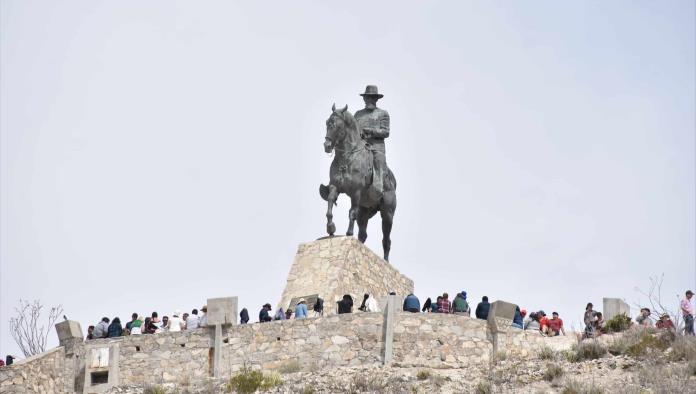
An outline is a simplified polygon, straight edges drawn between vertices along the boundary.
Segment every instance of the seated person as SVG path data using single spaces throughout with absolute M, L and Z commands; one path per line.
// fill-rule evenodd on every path
M 413 294 L 411 293 L 404 299 L 403 306 L 403 311 L 409 312 L 416 313 L 420 312 L 420 302 L 418 298 Z
M 456 295 L 452 305 L 453 311 L 455 314 L 466 315 L 470 315 L 470 307 L 466 299 L 466 292 L 462 291 Z
M 539 331 L 540 329 L 539 317 L 536 311 L 529 314 L 529 320 L 525 322 L 524 330 L 535 330 Z
M 552 312 L 552 319 L 548 320 L 547 331 L 548 336 L 558 336 L 561 332 L 564 336 L 566 335 L 564 330 L 563 323 L 562 319 L 559 318 L 559 314 L 556 312 Z
M 670 314 L 664 313 L 660 318 L 660 320 L 656 323 L 656 327 L 659 329 L 674 329 L 674 325 L 669 315 Z
M 650 317 L 651 312 L 649 308 L 641 308 L 639 317 L 636 317 L 636 321 L 640 326 L 645 327 L 653 327 L 653 325 L 652 321 Z
M 342 300 L 337 302 L 338 306 L 338 314 L 351 313 L 352 313 L 353 301 L 352 297 L 347 294 L 343 296 Z

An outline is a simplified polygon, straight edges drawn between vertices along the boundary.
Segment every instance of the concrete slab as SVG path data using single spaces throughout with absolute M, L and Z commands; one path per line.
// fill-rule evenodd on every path
M 214 326 L 217 324 L 224 326 L 237 324 L 237 319 L 238 297 L 232 297 L 210 298 L 207 301 L 207 308 L 208 326 Z

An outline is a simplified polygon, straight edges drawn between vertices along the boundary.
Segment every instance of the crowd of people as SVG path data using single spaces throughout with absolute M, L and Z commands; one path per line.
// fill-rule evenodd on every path
M 200 310 L 194 309 L 190 313 L 185 313 L 181 314 L 180 311 L 175 311 L 171 317 L 165 315 L 160 319 L 158 312 L 152 312 L 150 316 L 144 318 L 138 313 L 133 313 L 130 320 L 124 326 L 121 322 L 119 317 L 114 317 L 112 320 L 104 316 L 98 324 L 89 326 L 87 338 L 89 340 L 94 339 L 118 337 L 128 335 L 153 334 L 164 332 L 177 332 L 185 330 L 192 330 L 207 326 L 207 306 L 204 305 Z
M 207 326 L 207 307 L 203 306 L 200 310 L 193 309 L 190 314 L 176 311 L 171 316 L 164 316 L 160 319 L 157 312 L 152 312 L 151 316 L 143 318 L 139 313 L 133 313 L 130 321 L 123 326 L 118 316 L 111 320 L 107 317 L 103 317 L 100 322 L 93 326 L 89 326 L 87 339 L 107 338 L 127 335 L 154 334 L 162 332 L 175 332 L 195 329 Z M 418 297 L 412 293 L 405 296 L 402 307 L 402 311 L 414 313 L 435 313 L 471 316 L 472 310 L 465 291 L 457 292 L 452 301 L 447 293 L 437 296 L 434 302 L 428 297 L 422 305 Z M 517 306 L 510 326 L 525 330 L 536 331 L 545 336 L 566 335 L 563 321 L 557 312 L 552 312 L 550 319 L 543 310 L 529 312 L 525 309 Z M 322 316 L 324 311 L 324 300 L 318 297 L 309 309 L 306 299 L 300 298 L 294 306 L 284 310 L 281 306 L 274 314 L 270 303 L 264 304 L 259 312 L 259 322 L 295 319 L 299 320 L 308 318 L 311 310 L 314 316 Z M 584 326 L 583 337 L 595 337 L 607 332 L 603 312 L 595 311 L 592 303 L 588 303 L 584 313 Z M 646 327 L 654 327 L 658 329 L 675 329 L 675 325 L 667 313 L 660 314 L 654 323 L 650 308 L 642 308 L 639 315 L 635 318 L 635 325 Z M 694 293 L 689 289 L 680 304 L 681 312 L 684 319 L 684 334 L 694 336 L 694 308 L 691 302 Z M 491 305 L 487 296 L 483 296 L 473 311 L 475 318 L 487 321 Z M 378 301 L 372 294 L 365 294 L 358 310 L 364 312 L 381 312 Z M 351 295 L 346 294 L 336 304 L 337 314 L 353 313 L 354 302 Z M 239 314 L 241 324 L 249 324 L 249 311 L 244 307 Z

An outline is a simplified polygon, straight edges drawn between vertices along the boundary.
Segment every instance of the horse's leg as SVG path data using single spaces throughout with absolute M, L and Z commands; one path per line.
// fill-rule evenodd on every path
M 337 189 L 335 185 L 329 184 L 329 192 L 327 198 L 328 207 L 326 215 L 327 219 L 327 232 L 329 236 L 333 236 L 336 230 L 336 227 L 332 220 L 333 216 L 332 210 L 338 196 Z
M 382 203 L 380 206 L 380 213 L 382 220 L 382 224 L 383 238 L 382 242 L 384 255 L 384 259 L 388 261 L 391 244 L 390 234 L 392 229 L 393 219 L 396 206 L 396 197 L 394 191 L 386 192 L 385 191 Z
M 348 229 L 346 233 L 347 236 L 352 236 L 354 232 L 354 225 L 356 218 L 357 220 L 357 215 L 359 207 L 360 197 L 360 191 L 356 191 L 351 197 L 351 206 L 349 212 L 349 224 Z
M 359 206 L 357 216 L 357 222 L 359 229 L 358 238 L 361 243 L 364 243 L 367 237 L 367 231 L 366 231 L 368 223 L 370 216 L 370 208 L 360 207 Z

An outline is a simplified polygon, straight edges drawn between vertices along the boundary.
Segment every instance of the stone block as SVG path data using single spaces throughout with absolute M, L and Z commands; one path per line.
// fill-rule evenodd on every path
M 413 292 L 413 281 L 405 276 L 354 237 L 337 236 L 306 243 L 299 246 L 289 273 L 286 286 L 277 307 L 287 308 L 291 304 L 291 300 L 316 294 L 324 300 L 324 315 L 337 314 L 336 302 L 346 294 L 351 295 L 354 301 L 354 309 L 358 308 L 365 292 L 371 294 L 378 300 L 392 292 L 402 296 Z
M 630 307 L 627 303 L 622 300 L 618 298 L 603 298 L 603 317 L 605 321 L 610 319 L 620 314 L 625 314 L 630 317 Z
M 502 331 L 506 331 L 511 326 L 517 305 L 503 301 L 496 301 L 491 303 L 487 321 L 489 330 L 495 333 Z
M 224 326 L 237 324 L 237 317 L 238 297 L 232 297 L 210 298 L 207 301 L 207 309 L 208 325 L 213 326 L 217 324 Z
M 59 340 L 61 343 L 67 340 L 76 338 L 83 339 L 83 333 L 80 324 L 76 321 L 67 320 L 55 324 L 55 326 Z

